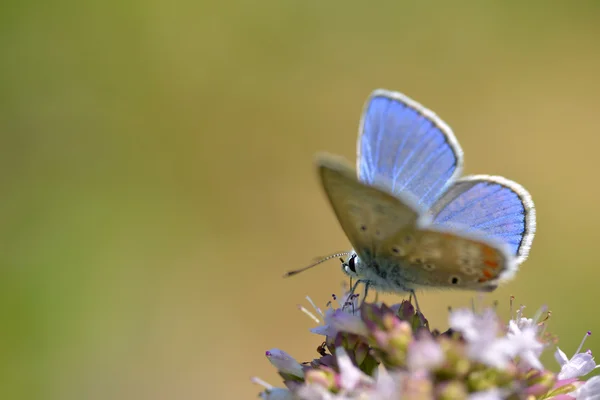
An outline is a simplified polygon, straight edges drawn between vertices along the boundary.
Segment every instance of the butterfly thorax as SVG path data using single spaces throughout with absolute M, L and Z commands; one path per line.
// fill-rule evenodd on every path
M 418 286 L 414 282 L 414 278 L 411 274 L 408 266 L 398 262 L 364 255 L 360 256 L 354 252 L 343 265 L 343 271 L 348 275 L 363 282 L 367 283 L 372 287 L 381 292 L 410 292 Z

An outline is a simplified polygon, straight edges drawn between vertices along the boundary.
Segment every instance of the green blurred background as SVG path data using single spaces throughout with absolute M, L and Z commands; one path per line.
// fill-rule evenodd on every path
M 600 328 L 594 312 L 587 313 L 598 297 L 598 205 L 600 70 L 600 6 L 592 1 L 555 5 L 545 2 L 411 2 L 241 1 L 229 3 L 138 1 L 61 2 L 4 1 L 0 8 L 0 399 L 157 399 L 254 398 L 259 389 L 248 381 L 255 374 L 277 385 L 280 380 L 264 356 L 265 349 L 278 346 L 303 361 L 313 358 L 320 339 L 306 331 L 314 324 L 295 308 L 307 294 L 323 305 L 344 280 L 336 261 L 286 281 L 281 273 L 308 264 L 314 257 L 350 247 L 318 185 L 312 159 L 317 151 L 330 151 L 354 160 L 357 126 L 363 102 L 371 90 L 380 87 L 402 91 L 434 110 L 453 127 L 466 153 L 466 173 L 502 174 L 523 184 L 532 193 L 538 209 L 538 231 L 530 257 L 515 280 L 486 299 L 499 301 L 501 313 L 506 317 L 511 293 L 532 312 L 545 303 L 553 312 L 549 329 L 560 336 L 563 349 L 571 355 L 586 330 Z M 472 293 L 421 293 L 420 304 L 434 326 L 445 329 L 447 306 L 469 305 Z M 600 351 L 600 341 L 592 336 L 587 345 Z

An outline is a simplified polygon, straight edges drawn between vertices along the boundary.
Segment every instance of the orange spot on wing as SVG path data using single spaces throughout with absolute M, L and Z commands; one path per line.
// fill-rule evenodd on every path
M 484 268 L 483 273 L 486 278 L 492 278 L 493 276 L 493 275 L 492 271 L 485 269 Z
M 493 268 L 497 268 L 498 267 L 498 263 L 494 261 L 488 260 L 484 260 L 484 263 L 488 266 Z
M 482 247 L 482 251 L 486 259 L 487 258 L 495 258 L 496 252 L 493 248 L 489 247 L 490 246 L 483 245 Z

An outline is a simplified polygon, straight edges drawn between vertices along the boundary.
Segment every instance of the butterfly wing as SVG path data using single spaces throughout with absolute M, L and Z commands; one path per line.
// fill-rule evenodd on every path
M 461 173 L 463 153 L 451 129 L 431 111 L 402 94 L 379 89 L 373 92 L 365 104 L 359 130 L 357 166 L 360 181 L 370 184 L 382 184 L 388 186 L 389 191 L 395 194 L 407 192 L 414 196 L 419 204 L 428 209 L 441 194 L 443 189 Z
M 396 269 L 395 275 L 403 280 L 397 286 L 412 287 L 458 288 L 489 291 L 495 289 L 499 281 L 509 278 L 515 271 L 513 259 L 503 245 L 474 234 L 457 234 L 453 230 L 430 227 L 427 220 L 422 218 L 419 208 L 410 197 L 390 194 L 383 188 L 368 185 L 358 180 L 353 169 L 340 159 L 329 155 L 322 155 L 317 161 L 320 178 L 325 191 L 342 227 L 359 256 L 367 255 L 381 266 Z
M 374 186 L 366 185 L 358 180 L 355 170 L 341 159 L 330 155 L 322 155 L 316 160 L 322 185 L 341 225 L 352 245 L 359 255 L 372 252 L 380 241 L 407 227 L 414 227 L 420 215 L 418 208 L 410 199 L 405 196 L 396 197 Z
M 503 244 L 494 242 L 473 234 L 458 234 L 453 231 L 433 228 L 425 229 L 406 229 L 385 241 L 377 251 L 377 260 L 384 260 L 398 270 L 392 274 L 401 276 L 407 286 L 414 286 L 414 288 L 445 288 L 466 289 L 482 291 L 493 291 L 501 281 L 509 280 L 516 271 L 514 260 Z
M 536 221 L 534 204 L 529 193 L 521 186 L 516 183 L 501 177 L 480 175 L 463 178 L 451 185 L 441 198 L 434 205 L 431 210 L 434 220 L 434 225 L 447 228 L 458 227 L 468 232 L 475 232 L 486 237 L 500 241 L 508 245 L 510 253 L 515 256 L 518 265 L 526 259 L 535 233 Z

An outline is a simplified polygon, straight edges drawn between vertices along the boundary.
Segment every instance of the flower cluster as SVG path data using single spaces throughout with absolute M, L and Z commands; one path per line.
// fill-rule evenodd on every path
M 555 357 L 560 366 L 560 371 L 555 373 L 545 369 L 539 359 L 543 350 L 553 341 L 545 332 L 546 319 L 541 319 L 546 312 L 542 310 L 532 318 L 524 318 L 522 306 L 507 324 L 501 323 L 494 309 L 489 308 L 478 311 L 469 309 L 451 310 L 449 316 L 449 330 L 444 333 L 430 329 L 427 319 L 407 301 L 390 307 L 379 303 L 363 303 L 359 308 L 357 295 L 345 295 L 339 304 L 335 297 L 324 313 L 308 298 L 315 312 L 300 308 L 318 324 L 311 332 L 325 336 L 324 343 L 316 349 L 320 357 L 301 364 L 282 350 L 272 349 L 266 352 L 267 359 L 277 368 L 286 388 L 275 388 L 256 377 L 253 381 L 266 387 L 259 397 L 268 400 L 340 400 L 363 399 L 385 400 L 392 399 L 469 399 L 474 400 L 521 399 L 587 400 L 600 399 L 600 376 L 591 378 L 584 382 L 579 379 L 597 367 L 590 350 L 581 352 L 585 340 L 592 332 L 587 333 L 573 357 L 569 358 L 557 347 Z

